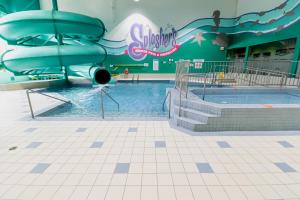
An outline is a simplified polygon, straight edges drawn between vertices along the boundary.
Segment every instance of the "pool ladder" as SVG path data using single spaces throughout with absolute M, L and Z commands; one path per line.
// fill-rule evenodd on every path
M 35 117 L 32 105 L 32 100 L 31 102 L 30 94 L 33 93 L 39 94 L 43 96 L 49 97 L 49 98 L 57 100 L 65 103 L 72 104 L 71 101 L 61 99 L 61 98 L 56 97 L 43 93 L 42 92 L 30 89 L 29 89 L 25 91 L 27 92 L 26 93 L 29 106 L 31 114 L 32 119 L 36 118 Z
M 171 117 L 171 113 L 172 99 L 172 94 L 170 90 L 167 92 L 167 94 L 164 99 L 162 106 L 162 110 L 165 111 L 165 106 L 168 98 L 169 102 L 168 100 L 169 105 L 168 110 L 168 116 L 169 120 Z
M 117 105 L 118 111 L 119 113 L 120 111 L 120 105 L 106 90 L 105 92 L 105 87 L 102 87 L 100 92 L 101 102 L 101 107 L 102 119 L 106 118 L 105 117 L 104 102 L 104 96 L 106 96 L 110 99 Z
M 140 77 L 139 73 L 137 76 L 136 82 L 139 83 Z M 135 80 L 135 75 L 133 73 L 132 80 L 133 84 Z

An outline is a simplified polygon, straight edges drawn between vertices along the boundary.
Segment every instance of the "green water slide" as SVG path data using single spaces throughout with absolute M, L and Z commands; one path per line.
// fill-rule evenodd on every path
M 105 31 L 105 27 L 102 21 L 98 19 L 78 14 L 54 10 L 50 11 L 34 10 L 36 11 L 25 11 L 9 14 L 1 17 L 0 24 L 0 36 L 10 44 L 14 45 L 13 49 L 6 52 L 1 55 L 1 63 L 6 69 L 17 75 L 50 74 L 57 73 L 62 73 L 63 66 L 68 70 L 70 70 L 70 74 L 80 76 L 90 76 L 90 73 L 81 73 L 81 67 L 83 72 L 88 71 L 93 65 L 102 63 L 105 59 L 107 54 L 104 48 L 96 42 L 103 37 Z M 89 79 L 94 77 L 85 77 Z M 74 72 L 71 71 L 76 68 Z

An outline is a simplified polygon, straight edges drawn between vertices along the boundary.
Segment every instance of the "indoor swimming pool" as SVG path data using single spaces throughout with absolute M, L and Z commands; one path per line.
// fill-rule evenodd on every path
M 105 90 L 120 104 L 120 111 L 118 113 L 117 104 L 104 95 L 104 101 L 105 118 L 113 117 L 138 118 L 148 117 L 152 118 L 159 117 L 157 118 L 165 117 L 167 113 L 162 109 L 162 105 L 166 92 L 166 88 L 173 87 L 174 83 L 167 81 L 140 81 L 139 83 L 125 82 L 119 82 L 114 85 L 110 86 Z M 101 100 L 100 89 L 96 87 L 82 87 L 58 88 L 47 89 L 45 92 L 50 93 L 56 93 L 71 101 L 73 104 L 65 104 L 40 115 L 43 117 L 57 117 L 80 118 L 94 118 L 101 119 Z

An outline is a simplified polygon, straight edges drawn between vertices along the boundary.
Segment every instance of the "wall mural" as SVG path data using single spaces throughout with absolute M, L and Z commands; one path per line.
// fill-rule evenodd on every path
M 159 33 L 154 33 L 151 28 L 146 29 L 143 24 L 136 23 L 131 26 L 129 36 L 130 37 L 128 46 L 128 50 L 123 53 L 130 55 L 129 56 L 134 60 L 139 61 L 145 59 L 146 56 L 149 55 L 156 57 L 161 57 L 170 55 L 176 51 L 177 51 L 179 47 L 176 43 L 177 32 L 174 27 L 170 32 L 165 32 L 161 27 Z
M 59 11 L 27 11 L 23 13 L 18 12 L 1 17 L 0 28 L 0 37 L 12 44 L 17 44 L 15 48 L 5 52 L 1 57 L 1 65 L 18 75 L 23 75 L 49 73 L 62 73 L 62 66 L 67 66 L 68 75 L 91 77 L 91 69 L 96 64 L 102 64 L 116 74 L 126 71 L 132 73 L 173 73 L 175 69 L 175 61 L 182 59 L 188 59 L 196 62 L 200 60 L 222 61 L 226 59 L 225 50 L 237 44 L 248 42 L 248 46 L 254 43 L 248 39 L 259 38 L 260 43 L 266 43 L 265 37 L 272 37 L 272 40 L 279 40 L 276 36 L 285 35 L 281 40 L 299 36 L 300 0 L 289 0 L 270 11 L 248 13 L 236 18 L 222 18 L 222 9 L 216 9 L 209 18 L 197 19 L 180 28 L 176 28 L 170 24 L 165 27 L 158 27 L 148 19 L 141 15 L 133 17 L 106 34 L 104 38 L 105 25 L 98 19 L 74 13 Z M 20 9 L 24 8 L 25 1 L 17 1 Z M 53 35 L 60 34 L 63 38 L 60 42 Z M 43 19 L 43 23 L 39 23 L 34 26 L 29 26 Z M 63 45 L 56 45 L 62 41 Z M 39 2 L 36 0 L 29 0 L 33 2 Z M 28 48 L 25 52 L 23 47 Z
M 300 10 L 299 0 L 288 0 L 272 10 L 262 12 L 250 13 L 245 14 L 236 18 L 221 18 L 222 14 L 220 10 L 215 10 L 213 13 L 211 18 L 203 18 L 192 21 L 183 27 L 177 30 L 174 27 L 162 28 L 156 31 L 150 29 L 148 24 L 137 22 L 131 25 L 130 29 L 125 31 L 129 32 L 128 38 L 120 38 L 118 41 L 107 38 L 102 39 L 99 43 L 107 49 L 109 55 L 128 55 L 133 61 L 143 61 L 147 56 L 160 57 L 168 56 L 179 50 L 185 43 L 196 43 L 201 47 L 202 43 L 207 40 L 207 35 L 214 35 L 214 39 L 211 40 L 212 45 L 216 45 L 222 47 L 227 47 L 230 43 L 230 36 L 245 33 L 251 33 L 258 36 L 269 33 L 281 31 L 298 22 L 300 18 L 299 14 Z

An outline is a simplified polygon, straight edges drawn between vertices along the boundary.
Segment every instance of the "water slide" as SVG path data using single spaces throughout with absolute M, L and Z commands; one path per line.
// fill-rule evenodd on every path
M 54 10 L 50 11 L 42 10 L 37 10 L 33 11 L 25 11 L 9 14 L 1 17 L 0 28 L 0 36 L 10 44 L 14 45 L 13 50 L 7 51 L 1 55 L 1 62 L 4 67 L 16 75 L 56 74 L 62 72 L 65 66 L 69 74 L 77 76 L 82 76 L 88 78 L 93 78 L 94 66 L 101 63 L 105 60 L 107 53 L 105 49 L 97 43 L 103 36 L 105 31 L 105 26 L 101 20 L 78 14 Z

